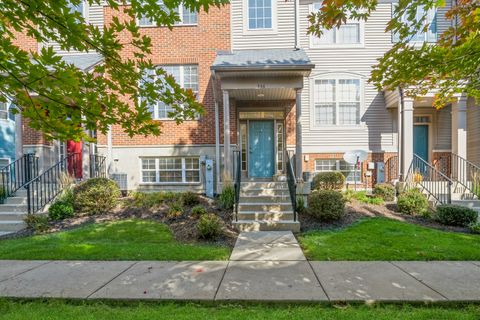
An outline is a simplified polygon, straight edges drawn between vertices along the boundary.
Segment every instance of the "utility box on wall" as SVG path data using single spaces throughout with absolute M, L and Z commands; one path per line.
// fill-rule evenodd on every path
M 210 198 L 214 198 L 214 182 L 215 184 L 214 175 L 214 161 L 211 159 L 206 159 L 205 162 L 205 188 L 206 196 Z
M 376 163 L 377 171 L 377 183 L 384 183 L 385 181 L 385 163 L 383 162 L 378 162 Z

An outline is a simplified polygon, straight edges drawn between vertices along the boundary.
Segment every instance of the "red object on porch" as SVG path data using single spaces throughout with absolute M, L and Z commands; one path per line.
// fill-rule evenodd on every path
M 68 155 L 72 154 L 76 154 L 73 156 L 68 158 L 68 170 L 69 174 L 73 175 L 75 178 L 80 179 L 83 177 L 82 167 L 82 143 L 81 141 L 77 142 L 73 141 L 67 141 L 67 153 Z

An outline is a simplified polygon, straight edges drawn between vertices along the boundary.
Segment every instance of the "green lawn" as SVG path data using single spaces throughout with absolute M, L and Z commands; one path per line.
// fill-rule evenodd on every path
M 361 261 L 370 260 L 480 260 L 480 235 L 445 232 L 385 218 L 370 218 L 361 221 L 344 229 L 329 231 L 315 231 L 302 234 L 299 238 L 301 244 L 308 259 L 313 260 L 357 260 Z
M 134 303 L 118 304 L 106 304 L 98 302 L 87 303 L 83 302 L 71 303 L 53 300 L 24 302 L 20 301 L 0 300 L 0 319 L 18 320 L 25 319 L 43 320 L 68 319 L 84 320 L 105 319 L 125 320 L 148 319 L 257 319 L 320 319 L 325 320 L 329 319 L 382 320 L 393 320 L 398 319 L 407 320 L 436 319 L 434 320 L 451 319 L 460 320 L 477 319 L 480 312 L 480 306 L 474 305 L 441 307 L 435 306 L 384 305 L 378 306 L 350 306 L 339 308 L 323 305 L 239 305 L 227 304 L 214 306 L 190 304 L 154 303 L 138 304 Z
M 49 234 L 16 239 L 0 240 L 0 259 L 67 260 L 199 260 L 227 260 L 230 253 L 230 248 L 213 245 L 186 244 L 175 241 L 167 225 L 151 221 L 137 220 L 126 220 L 124 221 L 87 225 L 74 230 Z

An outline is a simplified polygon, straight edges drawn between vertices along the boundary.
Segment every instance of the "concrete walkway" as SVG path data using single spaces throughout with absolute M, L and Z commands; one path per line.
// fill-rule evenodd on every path
M 480 301 L 480 262 L 308 262 L 291 232 L 253 232 L 240 234 L 229 261 L 180 262 L 122 261 L 109 262 L 87 261 L 0 261 L 0 296 L 29 298 L 42 297 L 96 299 L 148 300 L 257 301 L 315 301 L 319 302 L 358 301 L 397 301 L 414 302 L 455 301 Z

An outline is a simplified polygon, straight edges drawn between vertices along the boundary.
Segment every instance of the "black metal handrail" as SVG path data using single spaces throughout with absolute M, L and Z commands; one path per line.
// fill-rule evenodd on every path
M 27 200 L 28 214 L 34 214 L 43 208 L 51 201 L 66 187 L 63 180 L 65 175 L 73 177 L 77 176 L 78 171 L 81 161 L 79 161 L 81 154 L 77 153 L 73 153 L 68 155 L 51 167 L 33 179 L 24 186 L 27 192 Z
M 234 151 L 234 172 L 235 170 L 234 179 L 235 202 L 234 208 L 235 212 L 235 221 L 238 221 L 238 210 L 240 198 L 241 182 L 241 152 L 239 151 Z
M 480 167 L 452 152 L 451 165 L 451 178 L 456 181 L 462 185 L 471 192 L 478 198 L 480 198 Z
M 105 178 L 107 177 L 106 170 L 106 157 L 101 155 L 93 154 L 91 155 L 90 156 L 90 176 L 91 178 L 95 178 L 100 177 Z
M 13 195 L 17 191 L 21 188 L 32 179 L 38 175 L 38 157 L 32 153 L 28 153 L 19 158 L 12 162 L 8 165 L 0 169 L 1 188 L 0 197 L 0 203 L 3 203 L 5 199 Z
M 410 166 L 405 180 L 407 189 L 420 188 L 431 196 L 437 203 L 444 204 L 451 204 L 452 188 L 453 184 L 452 180 L 433 166 L 415 154 L 414 154 L 412 162 Z
M 385 173 L 386 173 L 385 177 L 385 181 L 390 182 L 391 182 L 399 178 L 399 159 L 397 155 L 396 155 L 387 159 L 385 163 Z
M 292 152 L 291 156 L 288 151 L 286 151 L 287 165 L 286 169 L 287 177 L 287 182 L 291 199 L 294 216 L 294 221 L 297 221 L 297 203 L 296 199 L 297 185 L 297 181 L 296 181 L 294 168 L 292 162 L 294 160 L 295 156 Z

